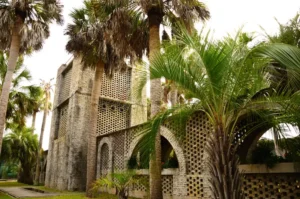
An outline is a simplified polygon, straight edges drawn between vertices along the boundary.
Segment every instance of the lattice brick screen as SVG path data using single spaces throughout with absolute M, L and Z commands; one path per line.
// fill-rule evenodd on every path
M 58 132 L 57 137 L 59 138 L 64 136 L 67 132 L 67 128 L 68 112 L 68 103 L 65 103 L 67 104 L 63 104 L 60 108 L 59 106 L 59 121 Z
M 140 132 L 142 131 L 143 127 L 144 126 L 140 125 L 139 126 L 132 128 L 128 130 L 126 130 L 126 134 L 125 147 L 125 153 L 127 154 L 129 151 L 130 146 L 133 141 Z
M 184 150 L 186 158 L 187 164 L 188 174 L 194 175 L 197 174 L 201 174 L 203 169 L 203 162 L 205 150 L 205 146 L 207 138 L 207 136 L 211 131 L 211 126 L 208 121 L 204 114 L 205 113 L 196 113 L 188 122 L 187 127 L 187 131 L 185 143 L 185 148 Z
M 172 195 L 173 189 L 173 176 L 171 175 L 166 175 L 162 176 L 162 186 L 163 194 Z
M 124 129 L 128 128 L 130 123 L 130 105 L 106 100 L 100 99 L 99 103 L 98 112 L 97 131 L 98 135 L 102 135 Z
M 62 102 L 68 98 L 70 93 L 71 77 L 72 72 L 72 68 L 70 68 L 65 71 L 64 72 L 62 75 L 61 89 L 60 91 L 59 102 Z
M 117 170 L 124 170 L 126 165 L 124 154 L 125 137 L 125 133 L 121 132 L 122 133 L 115 134 L 114 137 L 114 163 L 114 168 Z
M 295 199 L 300 198 L 300 174 L 298 173 L 296 174 L 246 174 L 243 183 L 243 188 L 246 198 L 247 199 Z
M 104 96 L 113 98 L 121 100 L 130 100 L 131 79 L 131 72 L 132 70 L 130 68 L 125 71 L 116 71 L 111 79 L 104 74 L 103 79 L 103 84 L 101 90 L 101 95 Z
M 146 192 L 147 190 L 147 188 L 143 185 L 140 183 L 141 184 L 136 184 L 131 187 L 131 190 L 140 191 L 142 191 Z M 140 179 L 143 181 L 148 182 L 149 182 L 149 176 L 143 175 L 138 175 L 140 176 L 135 176 L 135 178 Z
M 204 187 L 203 183 L 203 179 L 199 176 L 188 176 L 187 179 L 187 192 L 188 196 L 195 197 L 201 197 L 199 196 L 203 197 L 204 196 L 203 185 Z

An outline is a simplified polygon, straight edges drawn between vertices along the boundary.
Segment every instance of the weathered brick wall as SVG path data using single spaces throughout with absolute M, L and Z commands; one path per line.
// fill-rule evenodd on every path
M 209 177 L 206 170 L 205 162 L 208 158 L 204 148 L 209 134 L 212 130 L 211 126 L 203 113 L 197 113 L 190 118 L 187 124 L 186 134 L 184 138 L 180 140 L 173 134 L 178 134 L 178 129 L 175 124 L 170 123 L 166 123 L 165 127 L 161 127 L 161 135 L 167 139 L 172 146 L 176 154 L 179 164 L 179 169 L 163 169 L 162 173 L 164 198 L 181 199 L 207 199 L 211 198 L 211 193 L 208 181 Z M 291 173 L 286 173 L 287 166 L 283 165 L 284 169 L 280 168 L 275 171 L 268 169 L 262 173 L 262 169 L 257 169 L 257 173 L 243 173 L 243 189 L 247 199 L 261 199 L 265 198 L 272 199 L 278 198 L 287 199 L 293 199 L 300 198 L 300 173 L 296 170 L 288 169 Z M 138 132 L 144 127 L 142 125 L 101 136 L 98 137 L 98 142 L 106 142 L 108 139 L 111 146 L 110 172 L 113 172 L 114 168 L 120 169 L 125 168 L 128 160 L 132 154 L 136 145 L 139 140 Z M 138 197 L 142 197 L 146 195 L 146 188 L 141 185 L 132 188 L 130 192 L 132 196 Z M 148 178 L 148 170 L 137 170 L 138 177 Z M 98 165 L 101 160 L 101 156 L 98 152 Z M 241 170 L 245 170 L 244 166 Z
M 76 57 L 68 66 L 62 66 L 60 70 L 58 71 L 54 104 L 49 147 L 48 161 L 46 178 L 45 182 L 46 186 L 62 190 L 85 190 L 86 171 L 87 125 L 89 118 L 89 104 L 92 86 L 93 70 L 89 68 L 83 68 L 82 66 L 80 57 Z
M 89 119 L 90 99 L 94 75 L 94 69 L 83 67 L 80 57 L 75 57 L 70 64 L 61 66 L 57 74 L 57 78 L 54 104 L 49 147 L 47 171 L 45 182 L 46 186 L 62 190 L 84 190 L 86 181 L 86 172 L 87 142 L 89 127 Z M 142 104 L 146 99 L 135 100 L 130 94 L 131 92 L 134 73 L 132 67 L 125 71 L 116 71 L 112 78 L 106 77 L 104 74 L 98 113 L 98 134 L 104 134 L 128 128 L 133 124 L 139 124 L 146 121 L 146 104 Z M 116 160 L 120 163 L 118 169 L 123 169 L 125 166 L 122 161 L 125 157 L 117 155 L 120 153 L 119 149 L 115 151 Z M 138 121 L 131 122 L 132 119 L 131 114 L 132 110 L 139 119 Z M 122 145 L 123 135 L 116 138 L 116 143 Z M 140 112 L 135 111 L 137 108 Z M 147 95 L 143 94 L 144 98 Z

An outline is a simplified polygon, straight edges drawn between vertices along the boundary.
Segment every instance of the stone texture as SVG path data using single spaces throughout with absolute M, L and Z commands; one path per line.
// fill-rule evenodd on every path
M 47 187 L 63 190 L 84 190 L 86 181 L 87 134 L 89 129 L 89 114 L 90 98 L 94 72 L 92 68 L 83 68 L 80 57 L 76 57 L 70 64 L 62 65 L 58 70 L 55 94 L 49 147 L 45 183 Z M 138 80 L 143 69 L 133 67 L 124 72 L 117 71 L 112 79 L 105 77 L 99 101 L 98 114 L 97 158 L 97 178 L 111 172 L 127 169 L 127 163 L 141 137 L 136 135 L 144 128 L 141 124 L 147 120 L 146 93 L 145 88 L 141 98 L 137 98 L 135 90 L 139 84 Z M 209 177 L 205 164 L 208 158 L 205 149 L 207 138 L 212 129 L 204 113 L 199 112 L 193 115 L 187 123 L 186 134 L 180 141 L 176 136 L 180 130 L 175 122 L 166 122 L 161 128 L 160 133 L 171 145 L 176 155 L 179 165 L 179 169 L 162 169 L 164 199 L 192 199 L 197 198 L 208 199 L 212 197 L 208 181 Z M 280 166 L 268 170 L 261 166 L 241 166 L 241 170 L 246 170 L 244 181 L 244 189 L 247 194 L 247 198 L 284 198 L 291 199 L 300 197 L 299 173 L 289 165 L 284 165 L 285 171 Z M 130 192 L 131 196 L 142 197 L 148 193 L 143 185 L 133 186 Z M 137 174 L 139 178 L 149 178 L 148 170 L 139 170 Z M 240 133 L 245 133 L 247 129 L 242 129 Z M 270 190 L 275 194 L 269 195 Z M 112 194 L 114 190 L 109 190 Z
M 91 91 L 93 83 L 94 69 L 82 67 L 81 57 L 77 56 L 70 63 L 61 66 L 58 70 L 53 109 L 48 157 L 47 162 L 45 186 L 61 190 L 84 190 L 86 181 L 87 135 L 89 128 L 89 112 Z M 101 111 L 101 107 L 99 107 L 99 132 L 108 133 L 113 131 L 104 132 L 108 126 L 118 126 L 112 130 L 115 131 L 126 129 L 132 125 L 136 125 L 146 121 L 146 96 L 144 91 L 142 99 L 137 100 L 131 95 L 132 83 L 137 75 L 134 73 L 135 69 L 130 68 L 126 71 L 116 71 L 113 78 L 104 77 L 101 93 L 100 101 L 106 101 L 114 107 L 129 107 L 127 114 L 115 114 L 122 109 L 112 110 L 110 106 L 105 116 Z M 114 151 L 115 156 L 120 166 L 116 169 L 124 169 L 125 165 L 124 158 L 122 154 L 123 149 Z M 124 136 L 120 135 L 118 139 L 121 145 Z M 110 145 L 110 153 L 112 153 L 113 144 Z M 122 120 L 125 121 L 124 125 L 118 122 Z M 107 114 L 110 118 L 105 121 L 103 117 L 107 118 Z M 139 118 L 135 121 L 132 121 L 133 118 Z M 112 165 L 109 170 L 113 170 Z

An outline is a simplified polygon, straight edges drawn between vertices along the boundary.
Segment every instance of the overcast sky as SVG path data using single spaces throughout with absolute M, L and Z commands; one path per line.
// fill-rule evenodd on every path
M 294 16 L 300 8 L 300 0 L 204 0 L 211 13 L 211 19 L 206 25 L 214 30 L 214 35 L 219 38 L 227 34 L 234 34 L 240 27 L 244 26 L 244 31 L 251 32 L 258 32 L 258 36 L 263 34 L 263 32 L 260 28 L 261 25 L 270 34 L 275 34 L 278 30 L 278 26 L 275 20 L 275 16 L 281 24 L 286 22 Z M 33 53 L 30 57 L 25 57 L 25 66 L 30 70 L 33 77 L 33 83 L 39 84 L 39 79 L 48 80 L 56 77 L 57 68 L 59 67 L 70 59 L 71 55 L 66 52 L 65 47 L 68 38 L 64 34 L 64 30 L 66 26 L 70 21 L 69 14 L 73 9 L 82 6 L 84 0 L 61 0 L 61 2 L 64 6 L 64 12 L 65 22 L 63 26 L 59 26 L 53 23 L 50 28 L 51 34 L 50 38 L 45 41 L 43 49 L 38 52 Z M 51 117 L 49 115 L 45 131 L 43 146 L 44 150 L 48 148 Z M 36 124 L 36 133 L 40 132 L 42 116 L 39 114 Z

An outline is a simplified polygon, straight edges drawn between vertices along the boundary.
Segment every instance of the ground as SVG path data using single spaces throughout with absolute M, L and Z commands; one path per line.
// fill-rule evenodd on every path
M 51 189 L 41 186 L 37 186 L 39 187 L 34 187 L 36 188 L 44 190 L 51 192 L 56 192 L 64 194 L 71 194 L 69 195 L 65 195 L 49 197 L 35 198 L 25 198 L 28 199 L 90 199 L 84 196 L 86 195 L 82 192 L 68 192 L 64 191 L 64 192 Z M 15 182 L 1 182 L 0 180 L 0 187 L 12 187 L 29 186 L 27 185 Z M 113 195 L 105 194 L 101 194 L 100 196 L 95 199 L 117 199 L 117 196 Z M 3 199 L 13 199 L 13 198 L 5 194 L 0 192 L 0 198 Z M 133 199 L 132 197 L 131 199 Z

